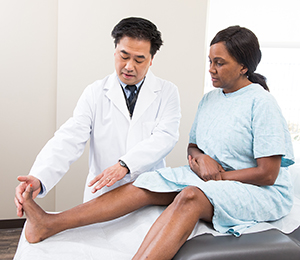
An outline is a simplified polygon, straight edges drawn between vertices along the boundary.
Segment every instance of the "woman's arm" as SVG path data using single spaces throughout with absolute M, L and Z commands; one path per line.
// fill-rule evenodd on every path
M 262 186 L 269 185 L 273 185 L 275 182 L 279 172 L 281 163 L 281 155 L 276 155 L 274 156 L 264 157 L 256 159 L 257 163 L 257 167 L 250 168 L 238 170 L 233 171 L 223 172 L 221 174 L 223 180 L 232 180 L 239 181 L 245 183 Z
M 232 180 L 239 181 L 245 183 L 262 186 L 267 185 L 273 185 L 278 175 L 280 169 L 281 159 L 281 155 L 270 156 L 256 159 L 257 163 L 256 167 L 232 171 L 225 172 L 221 165 L 209 156 L 204 154 L 197 146 L 196 144 L 190 143 L 188 146 L 188 153 L 189 165 L 194 172 L 202 179 L 205 181 L 212 180 Z
M 196 144 L 190 143 L 189 142 L 188 149 L 188 155 L 189 165 L 192 170 L 202 179 L 205 181 L 212 180 L 220 180 L 222 179 L 221 172 L 225 172 L 221 165 L 216 161 L 209 156 L 205 154 L 198 148 Z

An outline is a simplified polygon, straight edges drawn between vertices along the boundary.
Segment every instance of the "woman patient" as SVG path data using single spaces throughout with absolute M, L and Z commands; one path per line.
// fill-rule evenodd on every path
M 233 26 L 219 32 L 211 42 L 209 57 L 212 84 L 216 89 L 206 94 L 201 101 L 191 130 L 188 148 L 188 157 L 189 165 L 173 169 L 167 168 L 142 174 L 134 183 L 122 186 L 91 201 L 59 214 L 46 214 L 32 199 L 30 186 L 25 190 L 23 207 L 27 217 L 25 233 L 27 240 L 32 243 L 41 241 L 64 230 L 117 218 L 147 205 L 163 205 L 167 207 L 150 229 L 133 259 L 171 259 L 190 235 L 199 219 L 212 223 L 214 228 L 221 233 L 228 232 L 238 236 L 246 229 L 262 221 L 273 221 L 281 218 L 290 212 L 292 205 L 292 186 L 287 166 L 294 163 L 291 141 L 287 125 L 275 100 L 268 91 L 265 78 L 254 72 L 262 57 L 257 38 L 249 29 Z

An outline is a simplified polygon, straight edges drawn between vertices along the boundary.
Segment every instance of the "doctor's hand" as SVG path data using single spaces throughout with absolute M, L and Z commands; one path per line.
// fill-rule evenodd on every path
M 105 170 L 100 174 L 95 177 L 88 185 L 90 187 L 94 185 L 95 185 L 92 190 L 92 193 L 94 193 L 99 190 L 103 188 L 105 186 L 109 187 L 116 183 L 119 179 L 120 180 L 125 177 L 128 171 L 129 170 L 125 167 L 123 167 L 118 163 L 110 167 Z
M 209 156 L 204 154 L 202 154 L 202 155 L 196 158 L 192 158 L 190 154 L 188 158 L 189 162 L 189 165 L 193 172 L 195 172 L 201 179 L 205 181 L 214 180 L 222 180 L 222 176 L 221 173 L 225 172 L 225 171 L 221 165 L 216 161 Z
M 29 175 L 25 176 L 20 176 L 17 178 L 21 183 L 16 187 L 15 192 L 15 199 L 14 197 L 15 204 L 17 208 L 17 215 L 20 217 L 24 216 L 23 215 L 23 206 L 22 208 L 23 200 L 23 194 L 26 189 L 28 185 L 32 185 L 33 193 L 33 200 L 38 195 L 41 190 L 41 185 L 40 180 L 33 176 Z

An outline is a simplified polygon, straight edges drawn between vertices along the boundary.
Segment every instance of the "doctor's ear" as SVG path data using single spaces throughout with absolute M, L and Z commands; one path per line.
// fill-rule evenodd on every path
M 152 65 L 154 57 L 154 54 L 151 58 L 150 63 L 150 67 Z

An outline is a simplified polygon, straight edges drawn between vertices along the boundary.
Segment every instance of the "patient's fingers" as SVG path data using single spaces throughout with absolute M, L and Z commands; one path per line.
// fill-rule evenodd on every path
M 219 164 L 219 172 L 225 172 L 224 168 Z
M 191 162 L 192 158 L 191 155 L 189 155 L 188 158 L 189 165 L 191 168 L 192 164 Z
M 193 172 L 195 172 L 198 176 L 200 173 L 200 168 L 197 162 L 194 158 L 192 160 L 192 157 L 189 157 L 189 165 Z
M 24 193 L 23 192 L 23 197 L 26 199 L 30 199 L 28 198 L 32 199 L 33 191 L 33 187 L 32 189 L 33 185 L 31 183 L 29 186 L 28 184 Z

